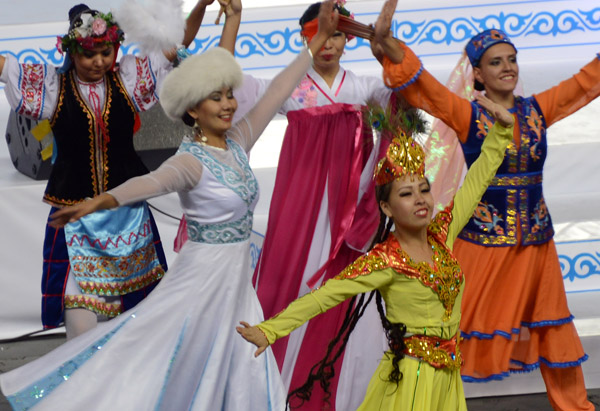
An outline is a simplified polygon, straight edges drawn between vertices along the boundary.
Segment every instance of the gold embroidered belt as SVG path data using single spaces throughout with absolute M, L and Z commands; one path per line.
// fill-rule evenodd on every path
M 509 187 L 513 188 L 518 187 L 525 187 L 534 185 L 541 184 L 543 180 L 543 177 L 541 172 L 537 173 L 533 173 L 526 175 L 498 175 L 493 178 L 490 184 L 490 187 Z
M 462 356 L 459 349 L 459 339 L 458 334 L 449 340 L 443 339 L 439 337 L 422 335 L 414 335 L 404 338 L 405 347 L 404 354 L 423 360 L 435 368 L 447 368 L 451 370 L 458 370 L 462 364 Z

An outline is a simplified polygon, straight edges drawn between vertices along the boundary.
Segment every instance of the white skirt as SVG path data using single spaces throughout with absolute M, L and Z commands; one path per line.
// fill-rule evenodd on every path
M 253 355 L 255 347 L 238 336 L 235 327 L 241 319 L 255 325 L 262 320 L 262 311 L 250 281 L 249 242 L 219 245 L 202 244 L 188 241 L 161 282 L 149 296 L 134 308 L 61 346 L 48 354 L 24 366 L 0 376 L 0 387 L 15 409 L 58 410 L 108 410 L 116 407 L 121 410 L 284 410 L 286 396 L 276 363 L 270 349 L 256 359 Z

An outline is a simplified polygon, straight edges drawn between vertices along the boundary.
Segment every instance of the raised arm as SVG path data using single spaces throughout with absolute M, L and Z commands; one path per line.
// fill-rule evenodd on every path
M 224 12 L 226 17 L 220 41 L 219 46 L 228 50 L 235 56 L 235 46 L 239 28 L 241 20 L 242 8 L 241 0 L 218 0 L 222 7 L 226 7 Z
M 186 20 L 186 25 L 184 33 L 184 37 L 182 43 L 185 47 L 189 47 L 195 38 L 198 32 L 204 17 L 205 13 L 206 7 L 214 2 L 214 0 L 199 0 L 188 16 Z
M 452 249 L 454 241 L 462 229 L 468 222 L 479 202 L 495 175 L 498 168 L 502 163 L 507 146 L 512 141 L 514 122 L 514 118 L 505 108 L 482 95 L 477 97 L 477 101 L 496 118 L 496 122 L 486 136 L 479 156 L 469 169 L 462 185 L 455 195 L 452 213 L 452 222 L 449 228 L 446 244 Z
M 393 37 L 390 29 L 396 5 L 397 0 L 388 0 L 384 5 L 375 26 L 375 32 L 374 47 L 383 50 L 384 55 L 382 64 L 384 68 L 384 81 L 387 86 L 400 93 L 408 102 L 411 106 L 422 109 L 445 123 L 455 131 L 461 141 L 466 141 L 470 125 L 471 109 L 469 101 L 455 94 L 449 90 L 429 73 L 424 68 L 420 60 L 409 47 L 401 41 Z
M 333 9 L 333 0 L 322 2 L 319 14 L 319 26 L 318 31 L 309 44 L 307 49 L 301 52 L 298 57 L 272 80 L 267 90 L 248 115 L 237 123 L 232 130 L 231 134 L 248 152 L 285 101 L 289 97 L 308 69 L 312 61 L 312 55 L 317 53 L 324 46 L 326 41 L 336 30 L 338 19 L 338 11 Z

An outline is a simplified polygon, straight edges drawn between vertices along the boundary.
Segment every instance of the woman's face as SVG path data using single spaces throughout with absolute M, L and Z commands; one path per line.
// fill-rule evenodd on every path
M 115 49 L 113 45 L 108 45 L 104 44 L 95 46 L 93 49 L 89 50 L 84 49 L 82 53 L 73 53 L 72 57 L 76 72 L 79 79 L 85 82 L 93 82 L 101 80 L 112 66 L 115 59 Z
M 516 51 L 512 45 L 505 43 L 499 43 L 486 50 L 481 59 L 478 67 L 474 68 L 474 78 L 485 86 L 486 91 L 494 93 L 502 93 L 513 92 L 517 84 L 519 71 L 517 60 Z
M 342 57 L 346 43 L 346 36 L 343 32 L 336 31 L 326 42 L 324 46 L 313 58 L 313 64 L 316 68 L 329 69 L 332 67 L 339 67 L 340 58 Z
M 237 109 L 237 101 L 234 96 L 232 88 L 228 87 L 224 87 L 211 93 L 208 97 L 200 102 L 194 107 L 188 110 L 188 114 L 194 119 L 203 131 L 205 135 L 218 136 L 223 136 L 228 129 L 232 126 L 233 115 Z
M 430 189 L 430 185 L 427 179 L 423 177 L 405 176 L 393 181 L 388 201 L 380 201 L 380 207 L 385 214 L 394 221 L 395 229 L 401 231 L 405 230 L 413 232 L 427 227 L 431 220 L 433 208 L 433 198 Z

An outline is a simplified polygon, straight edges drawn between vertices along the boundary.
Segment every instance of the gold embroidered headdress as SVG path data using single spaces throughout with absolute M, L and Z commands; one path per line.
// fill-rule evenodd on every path
M 414 108 L 399 112 L 400 114 L 391 115 L 379 107 L 369 106 L 366 112 L 367 120 L 375 130 L 379 131 L 383 136 L 391 134 L 392 140 L 385 155 L 378 163 L 374 172 L 375 183 L 379 186 L 389 183 L 401 177 L 409 175 L 423 178 L 425 169 L 425 154 L 421 145 L 410 134 L 425 132 L 425 122 Z

